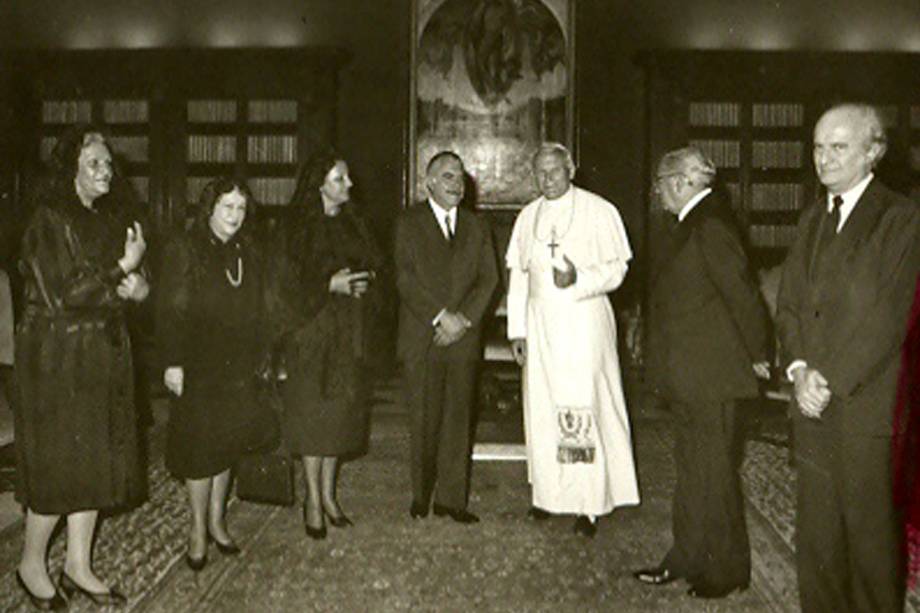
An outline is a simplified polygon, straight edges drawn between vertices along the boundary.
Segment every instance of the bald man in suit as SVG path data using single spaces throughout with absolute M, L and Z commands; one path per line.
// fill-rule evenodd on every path
M 872 173 L 886 149 L 885 133 L 876 110 L 866 105 L 838 105 L 824 113 L 815 126 L 813 155 L 817 175 L 824 188 L 818 202 L 802 214 L 796 238 L 786 258 L 778 297 L 777 326 L 789 376 L 795 386 L 794 453 L 797 475 L 797 523 L 796 556 L 802 611 L 845 611 L 901 612 L 904 604 L 904 573 L 899 522 L 893 506 L 891 463 L 892 422 L 900 357 L 914 285 L 920 265 L 920 207 L 884 186 Z
M 400 301 L 398 351 L 404 367 L 405 396 L 410 416 L 410 457 L 413 497 L 409 515 L 415 520 L 427 516 L 433 498 L 433 512 L 462 524 L 478 523 L 478 517 L 467 510 L 471 440 L 471 423 L 477 368 L 482 357 L 481 339 L 482 325 L 499 278 L 489 228 L 475 214 L 459 207 L 464 195 L 465 172 L 460 157 L 447 150 L 434 156 L 427 166 L 426 182 L 429 198 L 406 210 L 397 222 L 395 260 Z

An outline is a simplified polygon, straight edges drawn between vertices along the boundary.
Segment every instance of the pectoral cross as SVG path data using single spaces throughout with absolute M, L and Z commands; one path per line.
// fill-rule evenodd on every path
M 555 258 L 555 249 L 561 246 L 556 241 L 556 235 L 554 226 L 551 230 L 551 239 L 547 246 L 550 248 L 552 258 Z

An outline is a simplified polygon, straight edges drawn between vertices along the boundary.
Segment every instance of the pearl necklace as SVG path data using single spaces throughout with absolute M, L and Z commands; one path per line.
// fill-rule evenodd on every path
M 228 281 L 234 288 L 238 288 L 241 286 L 243 278 L 243 266 L 241 257 L 237 256 L 237 273 L 235 279 L 229 269 L 225 269 L 225 274 Z

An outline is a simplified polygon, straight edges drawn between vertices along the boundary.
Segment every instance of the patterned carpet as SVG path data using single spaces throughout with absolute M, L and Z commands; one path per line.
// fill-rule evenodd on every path
M 298 508 L 278 508 L 232 501 L 228 523 L 243 549 L 241 557 L 224 558 L 212 547 L 206 570 L 194 575 L 183 563 L 187 515 L 182 487 L 167 475 L 162 462 L 160 426 L 151 435 L 150 501 L 135 510 L 105 519 L 99 530 L 95 553 L 97 573 L 118 585 L 130 598 L 128 610 L 148 612 L 249 611 L 533 611 L 581 610 L 586 611 L 772 611 L 797 609 L 790 546 L 792 534 L 791 474 L 783 447 L 761 442 L 749 442 L 744 470 L 754 559 L 753 588 L 720 601 L 702 603 L 686 597 L 683 583 L 648 589 L 631 579 L 630 570 L 657 561 L 669 545 L 670 496 L 674 480 L 670 428 L 665 420 L 638 420 L 634 428 L 643 505 L 619 510 L 602 520 L 597 537 L 589 541 L 572 534 L 570 517 L 535 523 L 524 519 L 530 498 L 523 463 L 477 463 L 473 468 L 471 507 L 483 520 L 472 528 L 435 517 L 416 522 L 408 518 L 408 440 L 403 416 L 391 406 L 376 409 L 370 453 L 343 466 L 339 499 L 357 524 L 348 530 L 331 530 L 328 540 L 318 542 L 305 538 Z M 21 542 L 21 523 L 0 534 L 0 611 L 27 611 L 27 604 L 12 578 Z M 50 551 L 51 569 L 57 573 L 63 559 L 63 538 L 59 534 Z M 88 600 L 77 597 L 69 608 L 74 611 L 95 610 Z

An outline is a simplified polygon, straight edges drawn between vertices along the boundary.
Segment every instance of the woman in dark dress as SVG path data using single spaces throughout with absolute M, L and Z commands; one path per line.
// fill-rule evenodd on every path
M 285 411 L 284 432 L 288 450 L 303 457 L 307 494 L 303 507 L 305 531 L 313 539 L 326 537 L 325 517 L 336 527 L 346 527 L 352 523 L 339 506 L 336 495 L 337 471 L 340 457 L 361 451 L 366 443 L 368 418 L 366 406 L 368 341 L 382 303 L 379 280 L 383 259 L 367 226 L 349 203 L 351 183 L 346 163 L 333 151 L 323 151 L 313 156 L 300 170 L 297 189 L 291 202 L 298 216 L 292 222 L 287 255 L 297 281 L 294 303 L 302 324 L 288 335 L 285 351 L 288 380 L 283 387 Z
M 226 526 L 225 507 L 232 465 L 245 453 L 268 443 L 273 431 L 271 411 L 257 397 L 255 374 L 271 340 L 267 327 L 261 254 L 247 231 L 241 231 L 246 218 L 253 214 L 254 202 L 245 183 L 224 177 L 210 181 L 201 194 L 198 213 L 190 231 L 168 245 L 164 255 L 157 304 L 157 328 L 166 387 L 176 396 L 171 404 L 167 434 L 166 464 L 171 473 L 186 482 L 191 517 L 186 564 L 195 571 L 206 565 L 208 541 L 214 540 L 223 555 L 240 553 Z
M 35 209 L 23 238 L 21 262 L 24 279 L 24 311 L 16 337 L 16 370 L 18 401 L 15 417 L 15 435 L 18 460 L 18 499 L 26 508 L 24 548 L 15 578 L 35 607 L 52 611 L 67 606 L 48 575 L 46 560 L 49 539 L 61 515 L 67 516 L 67 553 L 59 584 L 66 595 L 78 592 L 98 604 L 123 605 L 126 597 L 100 580 L 91 569 L 91 548 L 99 509 L 121 507 L 139 502 L 144 494 L 133 389 L 131 349 L 125 322 L 126 303 L 144 301 L 150 289 L 140 266 L 146 249 L 143 230 L 125 183 L 115 176 L 109 144 L 98 126 L 79 125 L 63 134 L 53 152 L 54 175 L 40 184 L 31 196 Z

